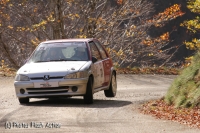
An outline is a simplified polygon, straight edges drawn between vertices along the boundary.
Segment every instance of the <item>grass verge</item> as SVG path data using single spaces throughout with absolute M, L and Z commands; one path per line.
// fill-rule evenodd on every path
M 172 104 L 176 107 L 189 107 L 193 108 L 196 107 L 200 107 L 200 59 L 200 52 L 197 52 L 192 61 L 191 65 L 184 69 L 180 74 L 174 81 L 170 87 L 164 99 L 166 103 L 171 105 Z

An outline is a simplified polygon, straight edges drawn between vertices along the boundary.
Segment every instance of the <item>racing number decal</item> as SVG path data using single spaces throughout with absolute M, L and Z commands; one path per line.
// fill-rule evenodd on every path
M 111 74 L 111 68 L 112 64 L 111 64 L 110 60 L 105 60 L 103 61 L 104 69 L 104 84 L 106 87 L 109 83 L 110 78 Z
M 98 68 L 97 69 L 98 81 L 98 85 L 101 86 L 102 86 L 102 85 L 104 82 L 104 74 L 103 63 L 100 61 L 97 66 Z
M 94 71 L 96 72 L 94 72 L 96 79 L 96 85 L 97 87 L 101 87 L 103 85 L 104 81 L 104 71 L 103 64 L 100 60 L 100 62 L 94 64 Z

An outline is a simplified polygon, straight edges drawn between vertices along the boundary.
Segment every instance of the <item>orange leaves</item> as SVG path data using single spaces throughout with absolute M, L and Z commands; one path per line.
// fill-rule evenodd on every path
M 190 0 L 188 3 L 187 7 L 193 12 L 196 13 L 198 13 L 199 15 L 200 11 L 200 1 L 198 0 Z
M 1 60 L 0 65 L 0 75 L 9 76 L 14 76 L 16 74 L 16 70 L 10 68 L 9 69 L 7 65 L 5 65 L 5 61 L 3 60 Z
M 54 22 L 55 20 L 55 18 L 53 16 L 54 13 L 52 11 L 49 16 L 46 17 L 48 22 Z
M 153 53 L 149 53 L 148 56 L 153 56 L 154 54 Z
M 158 27 L 159 26 L 163 26 L 162 22 L 168 21 L 176 18 L 183 15 L 184 14 L 180 9 L 181 6 L 177 4 L 174 4 L 174 5 L 168 8 L 163 12 L 158 14 L 159 15 L 154 16 L 154 19 L 153 20 L 149 20 L 146 22 L 150 23 L 154 23 L 154 25 Z
M 180 24 L 180 26 L 182 26 L 188 29 L 187 32 L 190 31 L 195 34 L 196 32 L 197 34 L 200 30 L 200 16 L 199 18 L 200 10 L 200 1 L 198 0 L 189 0 L 187 7 L 189 8 L 191 12 L 197 13 L 196 18 L 195 18 L 191 20 L 187 20 Z M 184 42 L 184 45 L 185 43 L 187 49 L 193 50 L 197 50 L 198 49 L 199 51 L 200 45 L 200 40 L 195 38 L 190 42 Z
M 123 3 L 123 0 L 117 0 L 117 4 L 120 5 L 124 4 Z
M 200 40 L 195 38 L 194 39 L 193 38 L 191 42 L 184 42 L 184 44 L 185 44 L 187 49 L 194 50 L 196 50 L 200 48 Z
M 173 75 L 177 75 L 179 72 L 179 70 L 175 68 L 171 68 L 157 67 L 143 67 L 145 68 L 137 67 L 131 68 L 127 67 L 129 68 L 116 68 L 118 74 L 160 74 Z M 116 66 L 119 64 L 115 63 L 113 64 Z
M 14 27 L 9 25 L 8 28 L 10 29 L 14 29 L 12 28 Z
M 148 50 L 147 55 L 149 57 L 157 57 L 163 55 L 165 53 L 165 49 L 164 52 L 162 49 L 167 42 L 169 42 L 169 32 L 167 32 L 165 33 L 160 36 L 156 38 L 147 37 L 147 38 L 143 40 L 141 44 L 146 45 Z
M 176 12 L 180 11 L 180 5 L 176 4 L 166 9 L 165 12 L 162 13 L 165 15 L 170 15 Z
M 200 128 L 200 122 L 199 124 L 200 118 L 200 108 L 187 109 L 185 108 L 175 108 L 171 105 L 167 105 L 163 100 L 159 100 L 155 101 L 151 101 L 143 105 L 141 111 L 146 114 L 150 114 L 156 117 L 156 118 L 163 119 L 163 118 L 168 120 L 175 121 L 179 122 L 183 124 L 186 124 L 192 127 L 196 127 Z
M 105 25 L 107 23 L 106 20 L 105 20 L 101 17 L 99 17 L 96 21 L 98 25 Z M 110 22 L 111 27 L 112 25 L 112 23 L 114 22 Z
M 37 12 L 38 9 L 36 8 L 34 8 L 33 12 Z
M 16 31 L 29 31 L 31 29 L 29 28 L 21 27 L 17 27 Z
M 118 56 L 122 56 L 124 53 L 122 49 L 121 49 L 116 53 Z
M 68 17 L 69 18 L 72 20 L 79 18 L 80 18 L 79 14 L 69 14 Z
M 1 62 L 1 66 L 3 69 L 4 65 L 4 60 L 2 60 Z
M 66 0 L 68 4 L 70 4 L 75 1 L 73 0 Z
M 169 41 L 169 32 L 167 32 L 165 33 L 159 37 L 158 38 L 152 39 L 148 38 L 142 41 L 142 43 L 148 46 L 153 45 L 151 44 L 159 43 L 167 41 Z
M 167 16 L 172 15 L 173 18 L 174 16 L 174 18 L 178 16 L 181 16 L 185 13 L 181 12 L 180 7 L 180 5 L 176 4 L 168 8 L 162 13 L 160 13 L 160 14 L 163 18 L 165 14 Z
M 185 60 L 184 64 L 182 64 L 182 68 L 185 68 L 191 65 L 193 58 L 193 56 L 189 56 L 191 57 L 186 57 Z
M 50 22 L 54 22 L 55 20 L 54 16 L 53 18 L 53 13 L 52 13 L 48 16 L 46 16 L 46 20 L 42 20 L 42 21 L 36 24 L 31 25 L 33 26 L 27 27 L 29 26 L 23 27 L 16 27 L 16 31 L 21 32 L 28 31 L 32 32 L 42 29 L 44 30 L 45 29 L 47 24 Z M 12 27 L 10 26 L 7 27 L 10 29 L 12 29 Z M 36 7 L 34 10 L 34 13 L 37 9 Z M 58 24 L 60 20 L 57 20 Z
M 10 0 L 1 0 L 0 3 L 0 4 L 4 5 L 8 3 Z
M 143 40 L 142 43 L 148 46 L 149 46 L 155 42 L 152 40 Z
M 84 35 L 77 35 L 77 38 L 87 38 L 87 36 L 83 34 Z
M 37 45 L 41 42 L 37 39 L 39 38 L 34 38 L 36 39 L 32 39 L 31 42 L 34 46 L 39 46 Z
M 124 52 L 124 50 L 122 48 L 118 50 L 118 51 L 110 48 L 106 48 L 107 52 L 111 55 L 113 55 L 118 58 L 122 60 L 125 60 L 127 56 L 126 55 Z M 128 51 L 131 52 L 131 50 Z
M 1 11 L 0 12 L 1 17 L 6 18 L 4 19 L 10 20 L 10 16 L 8 14 Z
M 80 18 L 79 14 L 75 14 L 76 19 L 77 18 Z
M 169 32 L 168 32 L 166 33 L 165 33 L 162 35 L 160 37 L 161 40 L 169 40 Z

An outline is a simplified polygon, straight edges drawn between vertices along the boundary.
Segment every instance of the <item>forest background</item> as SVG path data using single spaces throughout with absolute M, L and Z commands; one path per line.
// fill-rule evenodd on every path
M 187 49 L 185 42 L 190 41 L 194 38 L 198 38 L 198 33 L 192 33 L 185 27 L 180 25 L 186 20 L 195 19 L 196 14 L 191 12 L 187 7 L 187 0 L 103 0 L 42 0 L 38 1 L 32 0 L 1 0 L 0 5 L 0 67 L 6 67 L 18 69 L 30 55 L 40 42 L 53 39 L 78 38 L 95 38 L 99 39 L 110 54 L 116 67 L 127 67 L 131 68 L 136 67 L 142 68 L 149 67 L 159 67 L 178 68 L 189 65 L 187 59 L 194 54 L 195 50 Z

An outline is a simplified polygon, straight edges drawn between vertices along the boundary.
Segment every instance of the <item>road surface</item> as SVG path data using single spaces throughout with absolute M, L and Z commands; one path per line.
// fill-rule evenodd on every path
M 168 88 L 175 77 L 176 76 L 156 75 L 117 75 L 118 86 L 118 90 L 116 98 L 106 98 L 103 92 L 94 93 L 94 104 L 90 105 L 83 104 L 83 97 L 64 98 L 56 99 L 32 99 L 28 105 L 20 105 L 15 95 L 14 85 L 13 87 L 14 77 L 0 77 L 0 132 L 13 132 L 17 133 L 26 132 L 57 132 L 63 132 L 67 133 L 71 132 L 86 133 L 200 133 L 199 129 L 189 127 L 175 122 L 164 120 L 160 120 L 148 115 L 141 114 L 139 110 L 142 104 L 149 100 L 158 99 L 164 96 Z

